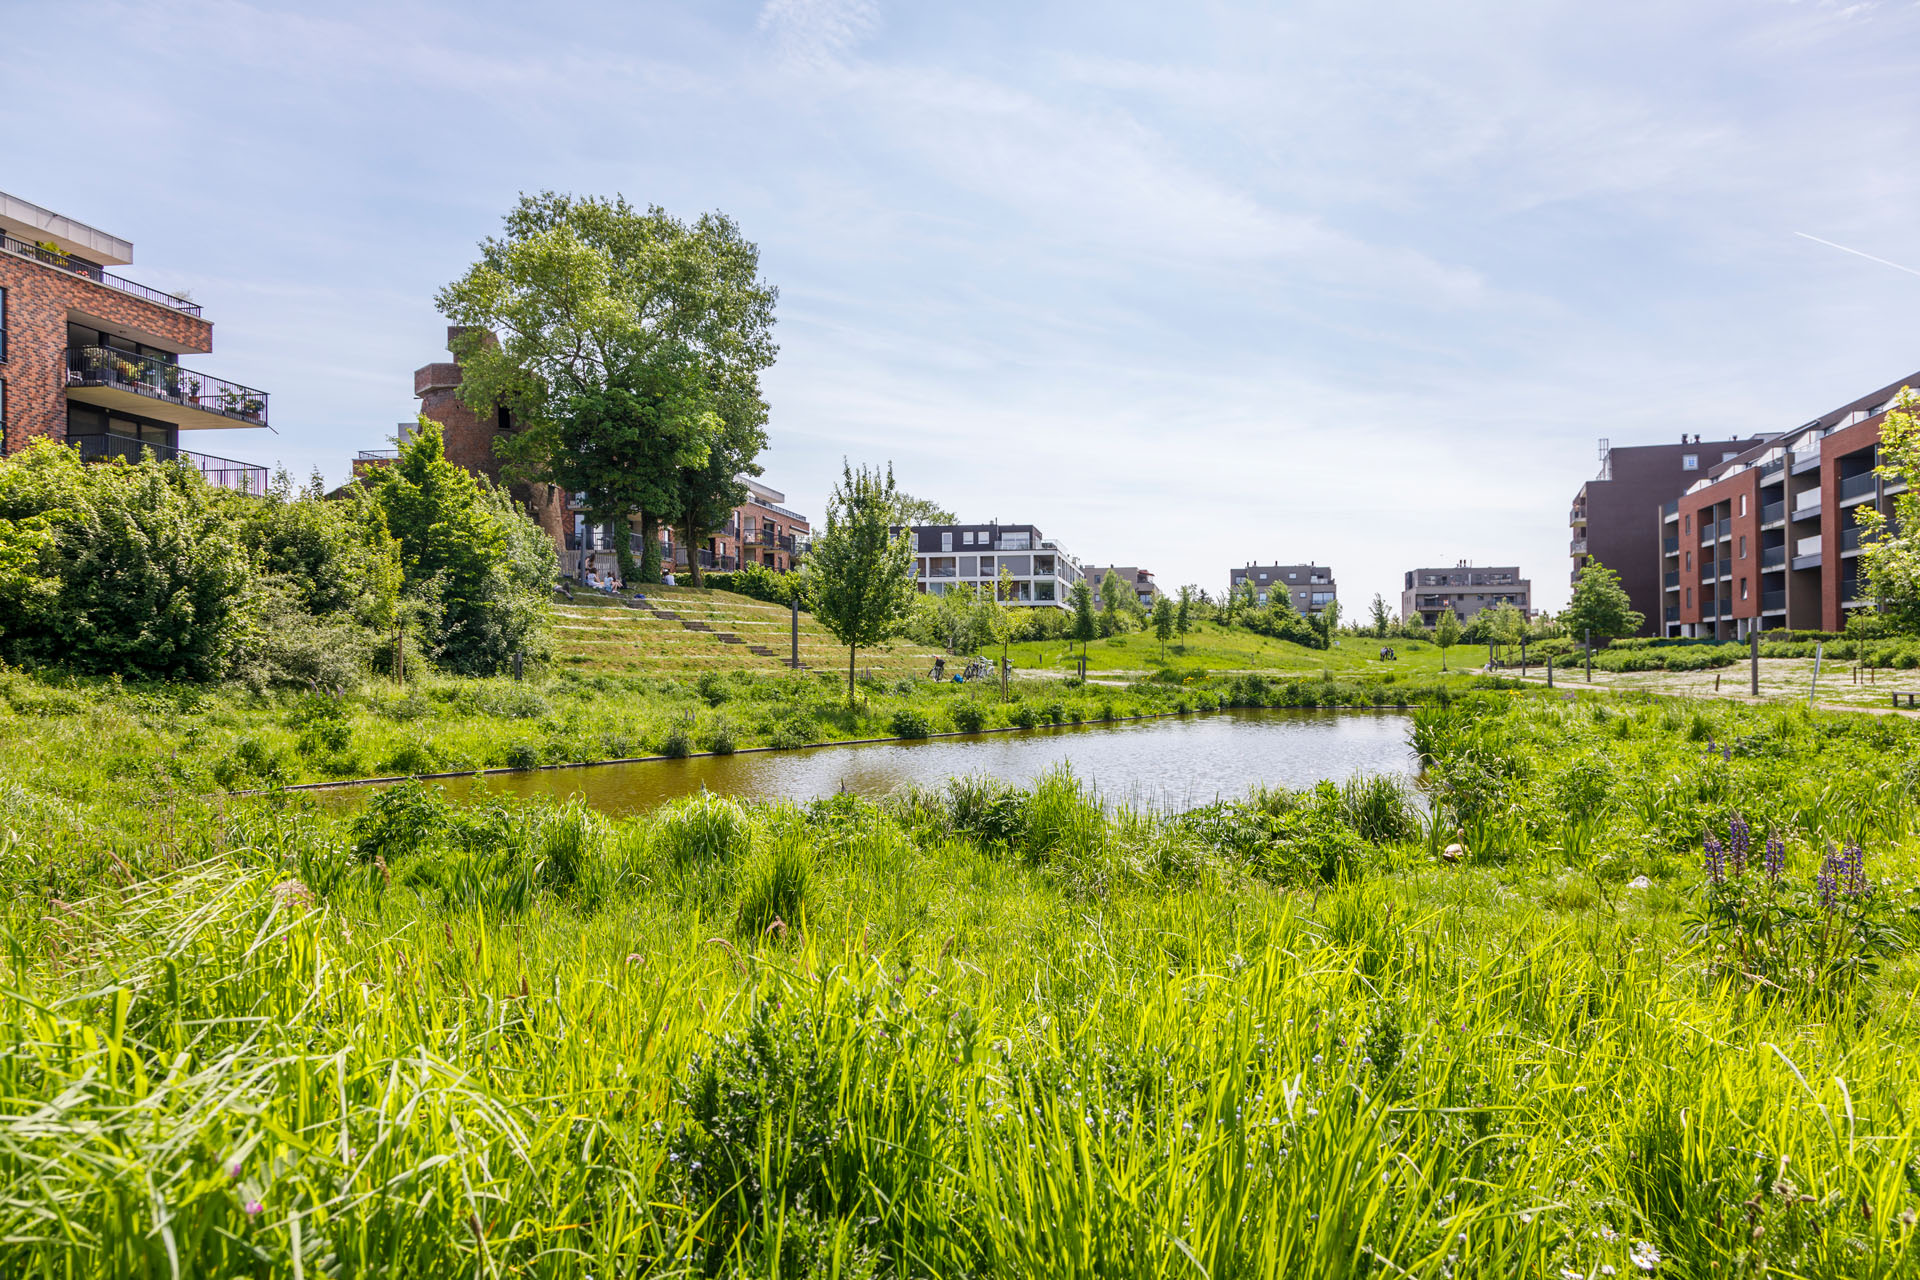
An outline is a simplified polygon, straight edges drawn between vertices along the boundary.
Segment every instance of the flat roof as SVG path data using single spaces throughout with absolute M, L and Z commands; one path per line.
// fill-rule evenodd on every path
M 4 192 L 0 192 L 0 230 L 14 238 L 34 243 L 52 243 L 63 251 L 103 266 L 127 265 L 132 262 L 133 246 L 131 242 Z

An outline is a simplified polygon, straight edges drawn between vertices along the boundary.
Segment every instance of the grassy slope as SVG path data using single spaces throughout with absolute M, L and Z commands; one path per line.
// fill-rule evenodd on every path
M 1211 622 L 1199 623 L 1183 643 L 1169 642 L 1163 663 L 1160 642 L 1146 631 L 1088 642 L 1088 673 L 1147 674 L 1164 669 L 1213 672 L 1248 671 L 1315 675 L 1330 670 L 1336 677 L 1397 674 L 1402 678 L 1429 678 L 1441 674 L 1441 652 L 1428 642 L 1338 637 L 1332 650 L 1315 650 Z M 1017 669 L 1037 669 L 1065 672 L 1074 670 L 1080 646 L 1066 641 L 1035 641 L 1013 645 L 1010 656 Z M 1463 645 L 1448 650 L 1447 667 L 1456 672 L 1471 668 L 1484 658 L 1484 649 Z M 1399 656 L 1396 662 L 1381 662 L 1377 656 L 1382 645 L 1391 645 Z
M 1594 672 L 1593 684 L 1598 687 L 1689 697 L 1747 698 L 1751 687 L 1747 662 L 1743 661 L 1731 667 L 1691 672 Z M 1883 669 L 1875 671 L 1869 684 L 1866 671 L 1843 661 L 1822 662 L 1817 692 L 1819 705 L 1831 707 L 1889 708 L 1891 689 L 1920 691 L 1920 671 Z M 1764 701 L 1805 702 L 1814 688 L 1814 659 L 1762 658 L 1760 662 L 1760 697 Z M 1556 683 L 1586 687 L 1583 670 L 1556 670 Z
M 881 813 L 856 804 L 746 816 L 714 801 L 616 825 L 574 810 L 516 816 L 517 868 L 396 852 L 385 876 L 340 862 L 344 834 L 313 814 L 252 808 L 175 835 L 181 859 L 225 850 L 216 864 L 72 910 L 11 914 L 1 1053 L 8 1115 L 63 1095 L 1 1149 L 0 1264 L 26 1275 L 43 1254 L 166 1273 L 161 1205 L 189 1274 L 290 1274 L 294 1248 L 405 1274 L 627 1275 L 648 1262 L 667 1272 L 1290 1276 L 1352 1274 L 1469 1278 L 1640 1273 L 1629 1254 L 1646 1240 L 1665 1275 L 1897 1276 L 1920 1260 L 1904 1213 L 1920 1205 L 1908 1168 L 1920 1149 L 1912 959 L 1895 960 L 1864 993 L 1828 1003 L 1744 998 L 1702 980 L 1703 950 L 1685 942 L 1701 823 L 1735 806 L 1792 823 L 1789 879 L 1805 883 L 1819 842 L 1865 812 L 1872 873 L 1914 883 L 1913 805 L 1848 808 L 1920 755 L 1914 729 L 1727 708 L 1600 707 L 1526 698 L 1513 713 L 1499 820 L 1475 866 L 1438 866 L 1422 841 L 1383 847 L 1364 881 L 1334 887 L 1274 885 L 1172 828 L 1104 818 L 1070 793 L 1023 797 L 1011 846 L 974 840 L 950 806 Z M 321 910 L 269 886 L 292 873 L 331 894 Z M 1569 787 L 1599 797 L 1597 830 L 1570 822 Z M 1729 763 L 1706 758 L 1701 737 L 1743 745 Z M 771 906 L 805 933 L 761 928 Z M 83 1241 L 33 1245 L 57 1223 Z

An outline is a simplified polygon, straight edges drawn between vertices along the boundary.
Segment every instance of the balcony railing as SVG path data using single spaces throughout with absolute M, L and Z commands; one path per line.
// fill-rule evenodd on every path
M 1875 491 L 1877 478 L 1874 472 L 1870 471 L 1859 475 L 1841 479 L 1838 486 L 1838 497 L 1842 501 L 1873 495 Z
M 356 456 L 357 461 L 389 461 L 398 459 L 400 450 L 396 449 L 368 450 L 358 450 Z
M 785 517 L 805 523 L 810 523 L 804 515 L 754 495 L 750 492 L 748 500 L 749 504 L 763 508 Z
M 1772 613 L 1783 612 L 1786 607 L 1786 594 L 1784 590 L 1762 592 L 1761 602 L 1763 613 Z
M 201 454 L 158 443 L 148 442 L 113 434 L 70 436 L 68 441 L 86 462 L 119 458 L 138 463 L 148 451 L 159 461 L 183 461 L 197 470 L 213 486 L 255 496 L 265 496 L 269 473 L 266 467 Z
M 249 426 L 268 427 L 268 393 L 192 371 L 152 356 L 143 356 L 106 347 L 88 346 L 67 349 L 64 359 L 67 387 L 104 387 L 131 392 L 147 398 L 220 415 Z
M 1784 501 L 1765 505 L 1762 509 L 1761 521 L 1763 525 L 1779 522 L 1785 520 L 1786 508 Z
M 1664 576 L 1664 585 L 1666 589 L 1673 590 L 1678 590 L 1681 574 L 1677 571 L 1667 571 Z
M 1763 569 L 1776 568 L 1783 566 L 1786 560 L 1786 550 L 1785 545 L 1763 548 L 1761 555 L 1761 564 Z
M 1700 567 L 1700 581 L 1705 582 L 1711 582 L 1716 578 L 1715 562 L 1711 560 L 1702 560 Z
M 1674 605 L 1670 605 L 1665 607 L 1665 619 L 1669 622 L 1673 622 L 1678 621 L 1680 613 L 1679 606 Z
M 1701 524 L 1699 532 L 1702 545 L 1709 545 L 1716 540 L 1718 527 L 1714 522 L 1708 521 Z
M 1586 555 L 1588 548 L 1588 540 L 1584 538 L 1570 539 L 1569 548 L 1571 555 Z
M 59 251 L 0 234 L 0 249 L 82 277 L 189 316 L 201 317 L 202 307 L 190 301 L 108 273 L 98 266 Z
M 1678 514 L 1678 504 L 1677 500 L 1670 500 L 1664 504 L 1661 508 L 1663 519 L 1676 519 Z
M 1732 617 L 1733 605 L 1731 599 L 1722 599 L 1718 605 L 1718 616 L 1722 618 Z
M 1676 537 L 1667 537 L 1662 540 L 1662 549 L 1664 555 L 1677 555 L 1679 551 L 1679 539 Z

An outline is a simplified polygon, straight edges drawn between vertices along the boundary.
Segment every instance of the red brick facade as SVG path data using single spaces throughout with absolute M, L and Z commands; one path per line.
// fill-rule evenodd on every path
M 0 360 L 0 382 L 4 382 L 4 440 L 7 453 L 22 448 L 35 436 L 65 440 L 67 419 L 66 370 L 67 330 L 70 313 L 96 328 L 124 334 L 146 345 L 180 353 L 204 353 L 212 350 L 212 325 L 204 319 L 128 293 L 74 272 L 15 254 L 0 252 L 0 289 L 4 289 L 5 358 Z

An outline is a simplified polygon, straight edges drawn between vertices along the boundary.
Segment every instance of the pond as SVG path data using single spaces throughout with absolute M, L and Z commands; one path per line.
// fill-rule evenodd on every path
M 562 799 L 574 797 L 613 815 L 643 811 L 703 789 L 744 799 L 809 799 L 842 791 L 877 797 L 909 785 L 937 787 L 953 776 L 987 774 L 1023 786 L 1064 761 L 1108 802 L 1181 809 L 1242 795 L 1258 783 L 1304 789 L 1323 779 L 1343 781 L 1354 774 L 1415 776 L 1417 766 L 1409 741 L 1410 720 L 1404 713 L 1247 710 L 1207 715 L 933 739 L 826 747 L 501 774 L 446 782 L 451 797 L 485 794 Z M 364 789 L 320 794 L 358 803 Z

